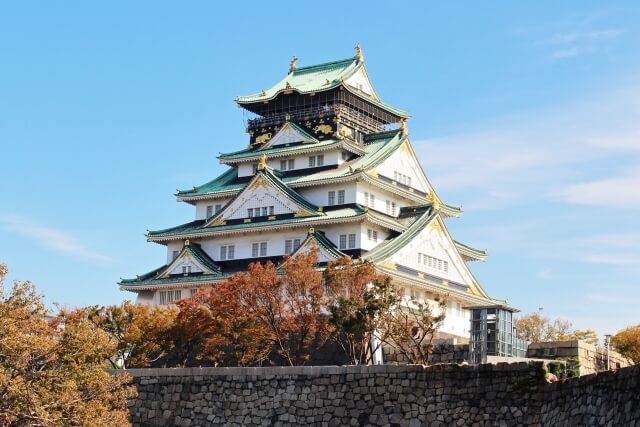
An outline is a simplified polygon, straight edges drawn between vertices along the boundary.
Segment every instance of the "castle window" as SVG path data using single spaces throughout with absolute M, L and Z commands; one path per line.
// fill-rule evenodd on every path
M 309 159 L 309 167 L 315 167 L 316 163 L 316 157 L 314 156 L 310 156 Z
M 220 260 L 229 260 L 234 259 L 235 253 L 235 246 L 233 245 L 225 245 L 220 247 Z
M 339 249 L 346 249 L 347 245 L 347 235 L 345 234 L 343 234 L 339 236 Z
M 418 253 L 418 263 L 425 266 L 441 271 L 448 272 L 449 270 L 449 262 L 432 256 L 421 253 Z
M 252 256 L 255 257 L 263 257 L 267 256 L 267 242 L 261 242 L 257 243 L 253 243 L 252 246 Z
M 190 274 L 191 272 L 191 267 L 190 265 L 188 266 L 182 266 L 182 273 L 185 274 Z
M 375 208 L 375 196 L 372 192 L 372 194 L 370 194 L 370 202 L 369 207 L 374 208 Z
M 348 237 L 348 245 L 349 249 L 354 249 L 356 246 L 356 234 L 349 234 Z
M 335 191 L 329 191 L 328 194 L 328 205 L 331 206 L 335 205 L 335 195 L 336 197 Z
M 338 193 L 338 204 L 341 205 L 345 203 L 345 191 L 343 190 L 339 190 Z
M 269 206 L 269 215 L 274 215 L 274 206 Z
M 262 207 L 262 216 L 267 216 L 268 214 L 268 207 Z
M 247 211 L 247 217 L 253 217 L 253 215 L 254 209 L 252 208 L 248 208 Z
M 193 289 L 190 289 L 190 298 L 193 298 L 198 291 L 199 290 L 195 288 L 191 288 Z
M 175 260 L 178 256 L 180 251 L 179 250 L 175 250 L 173 251 L 172 252 L 172 260 Z
M 318 155 L 317 158 L 317 166 L 323 166 L 324 164 L 324 155 Z
M 289 159 L 288 162 L 288 169 L 290 170 L 295 169 L 295 159 Z
M 281 160 L 280 163 L 280 170 L 285 171 L 283 170 L 287 170 L 287 161 L 285 160 Z
M 369 194 L 368 192 L 364 192 L 365 206 L 369 207 Z
M 392 202 L 392 215 L 395 216 L 397 215 L 397 207 L 396 202 Z
M 215 212 L 216 214 L 220 212 L 222 208 L 222 205 L 221 204 L 217 204 L 216 206 L 215 204 Z
M 254 175 L 257 174 L 258 168 L 258 167 L 257 163 L 253 163 L 255 164 L 252 164 L 253 173 Z
M 349 156 L 350 155 L 346 152 L 345 151 L 341 152 L 341 159 L 344 161 L 348 160 Z
M 378 240 L 378 234 L 377 230 L 373 230 L 369 229 L 367 231 L 368 240 L 373 242 L 377 242 Z
M 391 214 L 391 202 L 388 200 L 386 200 L 386 212 L 387 214 Z
M 301 241 L 300 239 L 292 239 L 290 240 L 285 240 L 285 254 L 289 255 L 290 254 L 292 253 L 300 247 Z
M 209 219 L 213 216 L 213 207 L 212 205 L 208 205 L 207 207 L 206 205 L 206 218 Z

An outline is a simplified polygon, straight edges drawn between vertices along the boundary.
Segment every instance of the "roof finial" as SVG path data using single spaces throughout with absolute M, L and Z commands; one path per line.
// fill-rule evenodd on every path
M 357 57 L 358 62 L 363 62 L 364 60 L 363 56 L 362 49 L 359 43 L 355 46 L 356 59 Z
M 258 164 L 257 168 L 259 171 L 263 171 L 266 167 L 266 162 L 267 158 L 265 154 L 263 154 L 260 159 Z
M 402 118 L 400 121 L 400 128 L 402 136 L 406 136 L 408 135 L 408 131 L 405 118 Z
M 294 54 L 290 62 L 290 64 L 289 73 L 293 72 L 297 67 L 297 63 L 298 59 Z

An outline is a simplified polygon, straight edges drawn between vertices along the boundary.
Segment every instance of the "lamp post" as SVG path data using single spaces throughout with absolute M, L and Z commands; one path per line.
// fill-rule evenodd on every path
M 612 335 L 608 334 L 605 335 L 605 339 L 607 354 L 607 370 L 610 370 L 610 343 Z

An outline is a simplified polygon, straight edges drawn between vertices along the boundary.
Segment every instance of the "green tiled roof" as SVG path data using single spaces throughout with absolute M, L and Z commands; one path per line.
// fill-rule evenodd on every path
M 328 239 L 323 231 L 318 230 L 308 234 L 308 235 L 304 242 L 303 241 L 299 248 L 300 251 L 307 243 L 312 242 L 316 244 L 319 248 L 324 250 L 336 259 L 346 255 L 342 252 Z M 298 251 L 295 251 L 291 256 L 295 256 Z
M 328 211 L 320 216 L 314 216 L 285 218 L 266 221 L 219 225 L 215 226 L 203 227 L 205 221 L 201 220 L 194 221 L 174 227 L 156 231 L 149 231 L 148 236 L 148 240 L 159 240 L 172 237 L 182 237 L 204 235 L 211 232 L 215 232 L 264 227 L 292 224 L 307 224 L 321 223 L 327 221 L 359 217 L 365 215 L 364 209 L 359 206 L 354 206 Z
M 377 140 L 375 134 L 369 137 L 369 143 L 363 147 L 364 155 L 347 163 L 343 163 L 340 167 L 310 174 L 303 169 L 300 175 L 281 177 L 282 182 L 288 186 L 304 183 L 344 177 L 356 174 L 364 170 L 375 167 L 386 159 L 405 141 L 407 137 L 402 137 L 399 129 L 388 132 L 380 133 Z M 177 196 L 186 198 L 238 190 L 243 189 L 247 182 L 235 182 L 237 178 L 237 168 L 232 168 L 215 179 L 191 190 L 178 191 Z
M 273 169 L 269 167 L 265 167 L 265 169 L 257 173 L 256 180 L 260 175 L 267 179 L 270 183 L 280 191 L 288 198 L 305 209 L 311 212 L 318 213 L 319 207 L 313 204 L 308 201 L 298 193 L 285 184 L 277 175 Z
M 461 254 L 471 258 L 484 261 L 487 256 L 487 252 L 464 244 L 455 240 L 454 239 L 454 243 Z
M 383 261 L 395 253 L 419 234 L 438 214 L 430 208 L 421 212 L 419 218 L 412 223 L 407 230 L 398 236 L 379 245 L 371 251 L 366 254 L 364 258 L 368 259 L 374 262 L 379 262 Z
M 236 101 L 241 105 L 272 100 L 281 93 L 290 90 L 294 90 L 302 94 L 325 91 L 343 85 L 346 89 L 371 103 L 396 115 L 405 118 L 409 117 L 408 113 L 390 106 L 380 101 L 376 97 L 368 95 L 344 85 L 344 81 L 364 67 L 364 63 L 356 57 L 304 67 L 297 68 L 291 71 L 281 80 L 272 87 L 257 94 L 237 97 Z

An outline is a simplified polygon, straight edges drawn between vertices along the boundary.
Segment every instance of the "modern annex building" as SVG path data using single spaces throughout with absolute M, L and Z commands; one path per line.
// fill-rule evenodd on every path
M 468 267 L 468 262 L 486 259 L 486 253 L 453 240 L 444 221 L 461 215 L 461 210 L 442 202 L 429 182 L 412 148 L 406 125 L 409 114 L 381 101 L 371 84 L 359 45 L 353 58 L 298 68 L 295 56 L 287 75 L 272 87 L 254 95 L 236 98 L 237 104 L 251 114 L 246 128 L 251 140 L 247 148 L 218 156 L 228 170 L 210 182 L 177 193 L 177 200 L 195 206 L 195 220 L 171 228 L 148 232 L 147 240 L 167 246 L 167 260 L 161 267 L 133 279 L 123 279 L 119 284 L 121 289 L 137 293 L 137 303 L 170 304 L 245 269 L 251 261 L 280 263 L 284 257 L 317 246 L 322 263 L 346 255 L 371 261 L 409 296 L 432 301 L 437 295 L 448 295 L 448 313 L 442 333 L 469 338 L 469 307 L 500 303 L 487 295 Z

